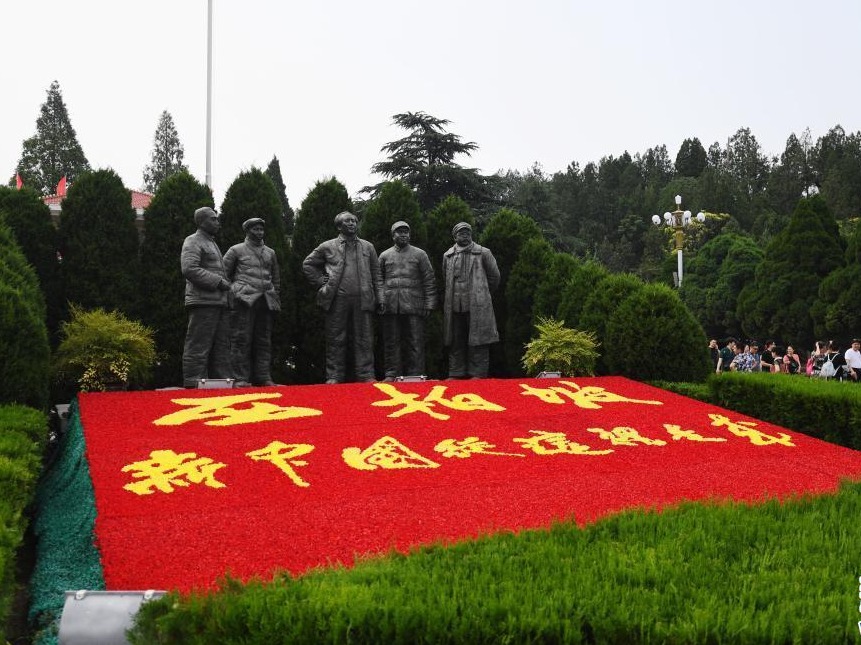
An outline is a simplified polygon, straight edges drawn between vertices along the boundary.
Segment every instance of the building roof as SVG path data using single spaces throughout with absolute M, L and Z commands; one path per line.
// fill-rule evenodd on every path
M 148 207 L 154 195 L 148 193 L 134 190 L 130 190 L 131 201 L 131 205 L 134 210 L 140 214 Z M 43 202 L 47 205 L 59 205 L 65 197 L 64 195 L 55 195 L 57 194 L 43 197 Z

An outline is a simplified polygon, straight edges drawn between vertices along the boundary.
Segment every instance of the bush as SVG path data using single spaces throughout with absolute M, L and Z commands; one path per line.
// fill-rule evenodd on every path
M 564 327 L 564 323 L 551 318 L 547 319 L 542 318 L 535 326 L 539 335 L 525 346 L 526 351 L 521 362 L 528 375 L 535 376 L 543 371 L 559 372 L 564 376 L 594 376 L 595 363 L 598 356 L 596 339 L 593 333 L 580 331 Z
M 156 356 L 152 330 L 136 321 L 130 320 L 117 311 L 107 312 L 101 308 L 86 312 L 73 306 L 71 310 L 71 321 L 63 323 L 61 330 L 62 338 L 56 357 L 56 367 L 60 378 L 73 378 L 81 391 L 103 391 L 113 384 L 141 383 L 146 380 Z

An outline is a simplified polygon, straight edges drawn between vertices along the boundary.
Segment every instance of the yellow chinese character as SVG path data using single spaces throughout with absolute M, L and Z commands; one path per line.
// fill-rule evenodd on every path
M 173 403 L 190 407 L 164 416 L 154 421 L 154 425 L 166 425 L 173 426 L 195 421 L 206 420 L 205 425 L 223 426 L 290 419 L 322 415 L 320 410 L 301 407 L 281 407 L 261 400 L 281 397 L 281 393 L 253 393 L 247 394 L 213 397 L 173 399 Z M 250 407 L 238 409 L 231 406 L 250 403 Z
M 214 472 L 226 465 L 222 463 L 216 463 L 210 458 L 199 457 L 194 453 L 186 453 L 178 454 L 170 450 L 156 450 L 151 452 L 149 460 L 136 462 L 122 468 L 122 472 L 132 472 L 132 478 L 140 480 L 123 486 L 123 488 L 139 495 L 147 495 L 153 493 L 155 489 L 168 493 L 174 492 L 174 486 L 187 487 L 191 484 L 203 484 L 212 488 L 224 488 L 224 484 L 214 478 Z
M 712 421 L 712 425 L 718 427 L 724 426 L 730 432 L 736 436 L 750 439 L 751 444 L 759 446 L 775 444 L 779 444 L 788 447 L 794 447 L 790 436 L 784 433 L 778 433 L 777 437 L 765 434 L 761 431 L 755 429 L 757 423 L 746 421 L 732 422 L 726 416 L 718 414 L 708 414 Z
M 697 442 L 725 442 L 726 438 L 716 437 L 705 437 L 692 430 L 682 430 L 681 426 L 672 424 L 663 424 L 669 435 L 675 440 L 679 440 L 684 439 Z
M 514 443 L 520 443 L 525 448 L 531 450 L 538 455 L 570 454 L 587 455 L 604 455 L 615 452 L 611 449 L 601 450 L 593 450 L 588 446 L 567 440 L 566 434 L 559 432 L 549 432 L 537 430 L 529 431 L 537 436 L 528 438 L 513 438 Z
M 415 412 L 422 412 L 437 420 L 448 420 L 450 416 L 433 410 L 436 404 L 459 411 L 474 411 L 478 410 L 499 412 L 504 411 L 506 408 L 490 402 L 475 394 L 463 394 L 455 395 L 449 399 L 443 398 L 447 387 L 441 385 L 433 386 L 429 394 L 422 399 L 416 393 L 402 393 L 394 386 L 384 383 L 379 383 L 374 386 L 392 398 L 386 400 L 373 402 L 372 406 L 389 407 L 400 406 L 404 407 L 388 415 L 391 419 Z
M 635 446 L 639 443 L 646 445 L 665 446 L 666 442 L 659 439 L 651 439 L 640 435 L 638 431 L 631 427 L 616 427 L 609 431 L 599 428 L 588 428 L 587 431 L 598 435 L 601 439 L 610 441 L 612 445 L 623 446 Z
M 423 468 L 436 468 L 440 465 L 412 451 L 392 437 L 384 436 L 365 450 L 354 447 L 345 448 L 342 452 L 342 459 L 351 467 L 359 470 L 394 469 Z
M 440 453 L 445 457 L 467 458 L 475 454 L 483 454 L 505 456 L 526 457 L 522 454 L 498 452 L 494 452 L 489 449 L 497 447 L 495 445 L 485 441 L 481 441 L 476 437 L 468 437 L 461 441 L 457 441 L 453 439 L 446 439 L 440 442 L 435 446 L 434 450 Z
M 569 386 L 569 390 L 563 387 L 555 387 L 539 388 L 530 386 L 526 384 L 520 384 L 524 391 L 520 393 L 524 396 L 535 396 L 545 403 L 558 404 L 564 404 L 566 398 L 579 407 L 586 409 L 602 409 L 602 404 L 613 403 L 634 403 L 650 405 L 663 405 L 662 401 L 630 399 L 608 391 L 603 388 L 595 386 L 580 387 L 574 382 L 561 380 L 559 383 Z
M 309 454 L 315 446 L 307 444 L 288 444 L 278 441 L 274 441 L 262 449 L 245 454 L 255 461 L 269 461 L 275 465 L 291 479 L 297 486 L 309 488 L 310 484 L 306 482 L 293 470 L 293 466 L 306 466 L 307 462 L 303 460 L 298 460 L 294 458 Z

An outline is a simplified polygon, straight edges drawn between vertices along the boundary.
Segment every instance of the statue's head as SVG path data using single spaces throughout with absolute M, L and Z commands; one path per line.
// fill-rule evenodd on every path
M 219 231 L 221 226 L 218 214 L 210 207 L 201 207 L 196 210 L 194 214 L 194 221 L 198 228 L 211 235 L 215 235 Z
M 472 228 L 470 224 L 466 222 L 459 222 L 453 227 L 452 232 L 453 237 L 457 245 L 462 247 L 467 246 L 472 243 Z
M 410 227 L 408 223 L 404 221 L 397 221 L 392 225 L 391 230 L 392 238 L 395 244 L 400 248 L 402 248 L 409 244 L 410 240 Z
M 358 220 L 355 215 L 348 211 L 344 211 L 335 216 L 335 223 L 340 233 L 346 236 L 351 237 L 356 236 L 358 229 Z

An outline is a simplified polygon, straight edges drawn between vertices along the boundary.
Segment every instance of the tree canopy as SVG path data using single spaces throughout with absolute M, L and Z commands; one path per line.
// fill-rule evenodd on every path
M 184 148 L 179 138 L 172 116 L 168 111 L 164 110 L 161 114 L 155 131 L 150 163 L 145 167 L 143 174 L 145 189 L 153 194 L 164 181 L 174 174 L 188 170 L 183 162 L 184 154 Z

